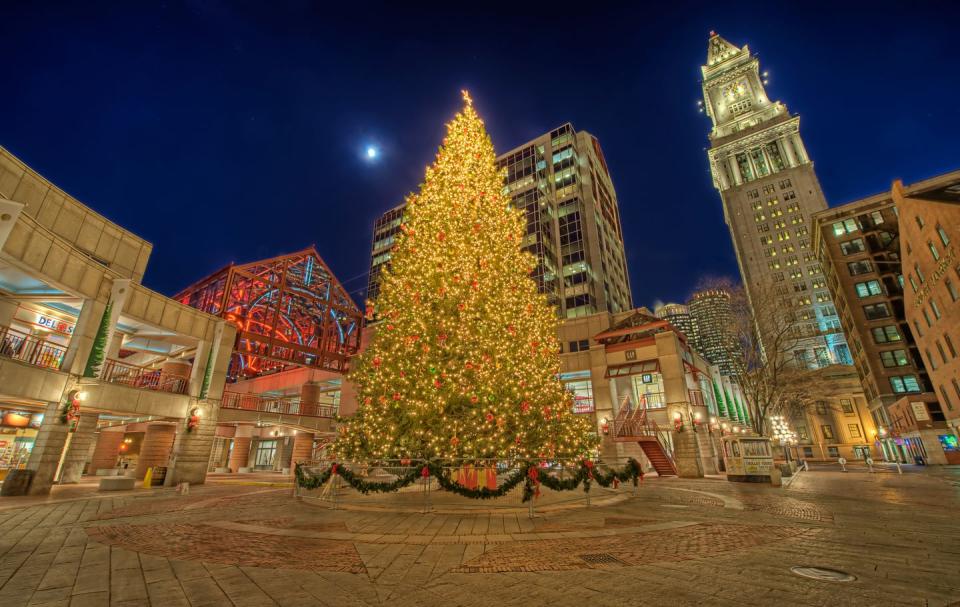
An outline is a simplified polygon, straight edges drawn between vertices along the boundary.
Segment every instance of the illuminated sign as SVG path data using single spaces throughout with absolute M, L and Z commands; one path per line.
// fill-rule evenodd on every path
M 75 326 L 59 319 L 38 314 L 37 317 L 36 324 L 47 329 L 68 335 L 72 335 Z

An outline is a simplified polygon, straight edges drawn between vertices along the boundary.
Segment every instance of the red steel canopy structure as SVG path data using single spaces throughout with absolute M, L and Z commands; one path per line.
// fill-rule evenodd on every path
M 346 371 L 348 359 L 359 350 L 362 313 L 313 247 L 298 252 L 242 265 L 231 264 L 189 287 L 174 297 L 179 302 L 220 317 L 236 325 L 238 333 L 228 377 L 232 381 L 278 372 L 293 366 L 309 367 L 340 372 Z

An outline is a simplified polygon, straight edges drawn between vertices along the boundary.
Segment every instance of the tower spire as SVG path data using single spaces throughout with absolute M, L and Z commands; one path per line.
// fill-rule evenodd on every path
M 741 49 L 711 30 L 708 42 L 707 62 L 707 66 L 714 66 L 741 52 Z

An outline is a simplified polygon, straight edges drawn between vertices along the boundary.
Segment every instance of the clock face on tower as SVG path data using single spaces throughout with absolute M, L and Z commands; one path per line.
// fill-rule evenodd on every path
M 745 80 L 741 80 L 728 85 L 724 90 L 724 96 L 728 101 L 734 101 L 746 95 L 747 93 L 747 84 Z

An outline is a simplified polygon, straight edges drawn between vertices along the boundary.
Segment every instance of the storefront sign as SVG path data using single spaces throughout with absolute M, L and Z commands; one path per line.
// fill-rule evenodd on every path
M 23 411 L 0 410 L 0 425 L 15 428 L 38 428 L 42 425 L 43 414 L 32 413 Z
M 75 326 L 60 319 L 41 315 L 37 315 L 36 324 L 47 329 L 68 335 L 72 335 Z
M 914 415 L 917 421 L 928 421 L 930 420 L 925 403 L 921 402 L 914 401 L 910 403 Z

